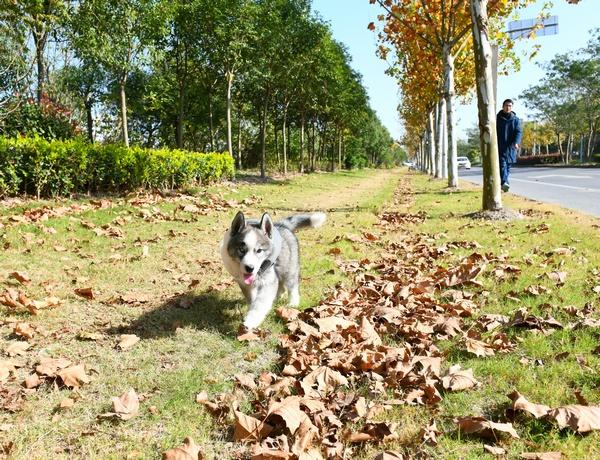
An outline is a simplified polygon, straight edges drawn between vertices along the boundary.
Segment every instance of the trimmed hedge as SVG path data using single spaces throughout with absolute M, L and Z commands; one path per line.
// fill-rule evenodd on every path
M 203 153 L 164 149 L 146 149 L 136 146 L 128 148 L 117 144 L 91 144 L 81 139 L 61 140 L 47 140 L 39 137 L 7 138 L 0 137 L 0 198 L 25 193 L 41 196 L 65 196 L 76 192 L 125 191 L 138 188 L 157 189 L 173 189 L 191 185 L 206 183 L 232 177 L 234 170 L 233 158 L 227 153 Z
M 517 165 L 527 165 L 544 164 L 559 163 L 561 160 L 561 155 L 558 153 L 554 153 L 552 154 L 546 154 L 525 156 L 521 156 L 517 157 Z

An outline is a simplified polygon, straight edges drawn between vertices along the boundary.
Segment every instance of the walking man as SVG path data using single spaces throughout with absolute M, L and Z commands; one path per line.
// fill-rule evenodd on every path
M 522 137 L 522 129 L 520 120 L 512 110 L 513 102 L 510 98 L 503 101 L 502 109 L 497 115 L 496 124 L 500 171 L 502 191 L 508 192 L 510 186 L 509 181 L 509 177 L 511 165 L 516 163 L 516 156 L 519 149 Z

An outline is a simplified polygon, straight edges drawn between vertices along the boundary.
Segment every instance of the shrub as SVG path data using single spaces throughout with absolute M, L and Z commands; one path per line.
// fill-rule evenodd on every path
M 149 189 L 172 189 L 203 184 L 231 177 L 234 170 L 233 158 L 227 153 L 203 153 L 164 149 L 157 150 L 113 144 L 91 144 L 81 139 L 47 141 L 41 137 L 7 138 L 0 137 L 0 197 L 25 193 L 41 196 L 63 196 L 78 192 L 125 191 L 141 187 Z
M 561 161 L 561 157 L 559 153 L 552 153 L 554 154 L 541 155 L 521 156 L 517 157 L 517 165 L 526 165 L 545 164 L 558 163 Z
M 19 102 L 18 108 L 7 117 L 0 128 L 0 132 L 4 135 L 9 137 L 16 136 L 39 136 L 48 139 L 69 139 L 74 137 L 78 134 L 79 129 L 72 119 L 72 112 L 70 109 L 51 98 L 47 94 L 43 94 L 39 104 L 31 98 Z

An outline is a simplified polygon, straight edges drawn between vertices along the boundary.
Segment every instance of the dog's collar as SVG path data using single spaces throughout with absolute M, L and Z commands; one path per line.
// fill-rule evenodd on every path
M 264 273 L 275 264 L 275 262 L 269 259 L 266 259 L 261 265 L 261 266 L 258 272 L 258 275 L 262 275 Z

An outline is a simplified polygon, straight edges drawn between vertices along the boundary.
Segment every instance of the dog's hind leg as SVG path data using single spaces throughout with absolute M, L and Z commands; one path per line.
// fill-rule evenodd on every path
M 299 276 L 293 276 L 285 281 L 285 286 L 288 292 L 288 302 L 289 306 L 293 307 L 297 307 L 300 302 L 299 285 Z
M 263 321 L 271 309 L 274 302 L 277 296 L 278 288 L 277 283 L 263 285 L 259 289 L 251 303 L 243 323 L 247 328 L 252 329 L 258 327 Z

